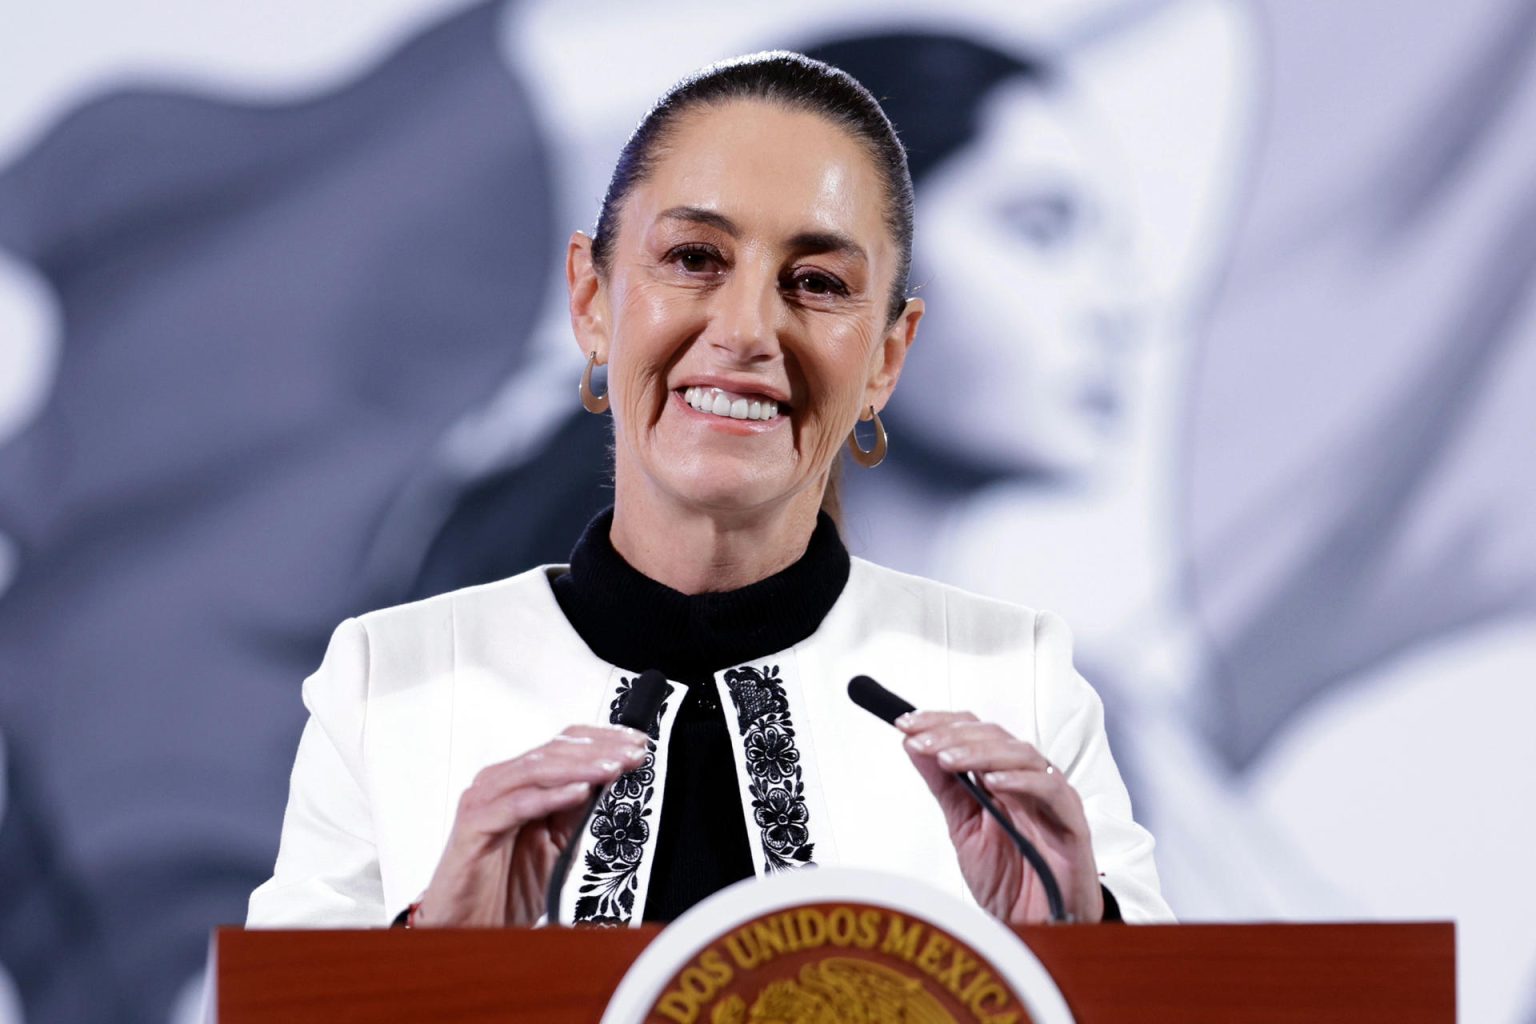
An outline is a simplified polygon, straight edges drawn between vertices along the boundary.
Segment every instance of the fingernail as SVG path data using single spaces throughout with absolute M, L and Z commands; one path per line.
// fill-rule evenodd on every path
M 905 729 L 911 726 L 913 721 L 913 712 L 908 712 L 900 715 L 894 721 L 894 725 L 899 728 Z
M 604 759 L 599 765 L 600 769 L 606 772 L 615 772 L 622 768 L 618 761 Z
M 982 778 L 983 783 L 990 786 L 999 784 L 1004 781 L 1005 773 L 1001 771 L 993 771 L 985 774 Z
M 951 750 L 940 751 L 937 758 L 940 764 L 947 766 L 953 765 L 958 759 L 955 751 Z

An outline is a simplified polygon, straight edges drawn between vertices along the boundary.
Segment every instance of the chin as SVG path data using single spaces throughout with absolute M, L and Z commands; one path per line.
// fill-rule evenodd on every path
M 714 472 L 673 482 L 671 489 L 680 503 L 709 513 L 730 515 L 748 513 L 781 503 L 787 496 L 787 488 L 762 479 L 756 474 L 738 474 L 726 472 Z

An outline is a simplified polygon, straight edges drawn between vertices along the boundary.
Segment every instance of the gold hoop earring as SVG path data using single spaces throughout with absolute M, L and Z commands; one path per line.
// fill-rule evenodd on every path
M 579 392 L 582 406 L 586 411 L 596 414 L 601 414 L 609 410 L 610 402 L 608 394 L 598 395 L 594 394 L 591 388 L 591 381 L 593 370 L 596 364 L 597 354 L 594 350 L 589 357 L 580 381 Z
M 856 429 L 850 432 L 847 443 L 853 458 L 859 465 L 867 469 L 877 467 L 886 457 L 888 445 L 887 435 L 879 416 L 874 407 L 870 405 L 869 410 L 875 433 L 875 439 L 872 448 L 865 450 L 860 446 L 857 436 Z

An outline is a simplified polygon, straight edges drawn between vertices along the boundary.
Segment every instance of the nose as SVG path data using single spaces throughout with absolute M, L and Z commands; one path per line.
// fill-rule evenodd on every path
M 711 311 L 708 339 L 712 347 L 735 363 L 746 365 L 770 361 L 780 355 L 779 336 L 783 306 L 776 274 L 770 270 L 740 267 L 716 293 L 714 307 Z
M 1142 344 L 1155 299 L 1150 291 L 1151 281 L 1132 245 L 1130 237 L 1122 225 L 1120 230 L 1109 232 L 1087 281 L 1088 331 L 1105 354 L 1111 356 L 1122 355 Z

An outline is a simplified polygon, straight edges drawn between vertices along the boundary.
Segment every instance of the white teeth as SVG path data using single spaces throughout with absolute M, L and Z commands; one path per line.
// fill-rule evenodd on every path
M 766 421 L 775 418 L 778 413 L 778 403 L 770 400 L 751 400 L 741 397 L 735 397 L 719 389 L 700 386 L 691 386 L 684 389 L 683 396 L 688 405 L 697 411 L 730 418 Z

